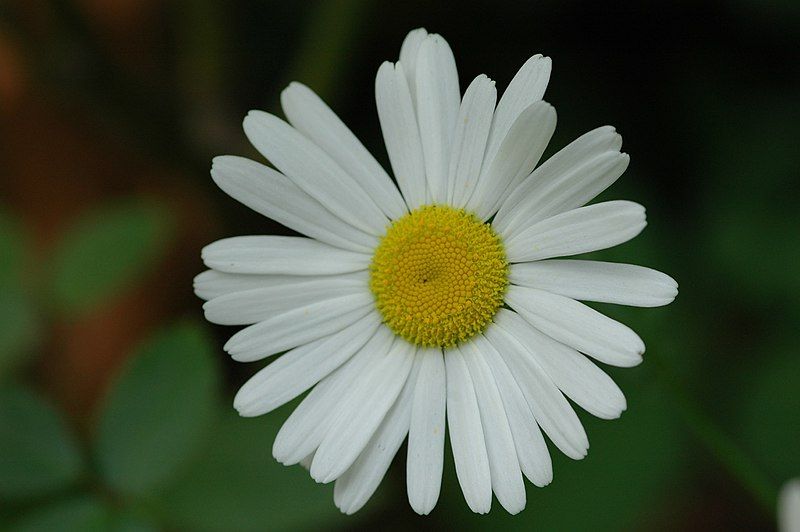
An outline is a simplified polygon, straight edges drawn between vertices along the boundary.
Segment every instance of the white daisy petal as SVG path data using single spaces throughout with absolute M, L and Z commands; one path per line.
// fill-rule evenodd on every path
M 420 46 L 427 38 L 428 32 L 423 28 L 418 28 L 408 33 L 401 46 L 399 57 L 399 61 L 404 67 L 413 103 L 416 103 L 416 70 L 417 58 Z
M 515 310 L 527 321 L 542 332 L 559 341 L 600 361 L 614 366 L 631 367 L 640 363 L 645 349 L 644 343 L 630 328 L 573 299 L 540 290 L 510 285 L 506 297 L 507 304 Z
M 800 478 L 793 478 L 783 484 L 780 490 L 778 497 L 777 508 L 778 532 L 800 532 Z
M 629 161 L 628 155 L 615 152 L 607 152 L 589 161 L 583 166 L 575 168 L 572 173 L 561 174 L 557 180 L 547 182 L 534 175 L 531 176 L 532 187 L 528 190 L 521 190 L 521 185 L 511 195 L 522 199 L 513 211 L 508 212 L 507 216 L 511 223 L 510 227 L 503 229 L 503 234 L 512 235 L 520 231 L 522 226 L 527 226 L 547 218 L 584 205 L 617 180 L 627 168 Z
M 509 282 L 518 285 L 543 290 L 579 300 L 621 304 L 630 306 L 651 307 L 666 305 L 673 301 L 678 291 L 677 283 L 670 276 L 652 269 L 636 265 L 582 260 L 554 260 L 512 264 L 509 269 Z
M 324 279 L 328 276 L 307 276 L 271 275 L 234 274 L 216 271 L 212 269 L 203 272 L 195 276 L 193 284 L 194 291 L 197 296 L 205 300 L 210 300 L 220 296 L 243 291 L 280 285 L 286 283 Z
M 234 360 L 245 362 L 257 360 L 315 340 L 336 332 L 353 323 L 373 310 L 373 295 L 365 289 L 360 293 L 320 301 L 274 316 L 267 320 L 248 327 L 233 335 L 224 347 Z
M 349 515 L 355 513 L 370 499 L 385 475 L 394 457 L 408 434 L 411 412 L 411 405 L 422 356 L 416 354 L 412 368 L 401 393 L 360 455 L 350 468 L 336 480 L 334 491 L 334 502 L 341 511 Z
M 625 242 L 633 238 L 643 230 L 646 225 L 644 206 L 628 201 L 609 201 L 575 209 L 552 217 L 532 225 L 507 238 L 505 243 L 509 262 L 524 262 L 577 254 L 609 248 Z
M 203 305 L 206 320 L 221 325 L 248 325 L 264 321 L 284 313 L 322 301 L 355 294 L 364 293 L 368 280 L 367 272 L 357 272 L 353 274 L 330 276 L 323 279 L 304 281 L 302 277 L 297 277 L 298 281 L 280 284 L 273 286 L 232 293 L 215 298 Z
M 388 354 L 381 358 L 376 357 L 375 361 L 355 382 L 346 399 L 340 402 L 336 420 L 318 448 L 310 471 L 311 476 L 318 482 L 325 483 L 335 480 L 345 472 L 358 457 L 397 398 L 404 385 L 413 364 L 415 350 L 413 346 L 401 339 L 396 339 Z
M 378 243 L 377 238 L 353 227 L 327 210 L 316 200 L 302 190 L 284 175 L 264 165 L 245 158 L 233 156 L 218 156 L 213 159 L 211 175 L 216 184 L 230 196 L 259 213 L 301 233 L 331 245 L 350 250 L 370 253 Z
M 383 234 L 388 220 L 369 195 L 320 148 L 288 124 L 276 116 L 260 111 L 250 111 L 244 121 L 244 131 L 251 143 L 277 168 L 287 176 L 299 187 L 344 221 L 365 232 L 377 236 Z
M 487 140 L 491 126 L 497 94 L 494 81 L 481 74 L 475 78 L 466 90 L 461 102 L 454 135 L 453 146 L 448 175 L 448 204 L 460 208 L 465 206 L 478 182 Z
M 492 483 L 480 412 L 470 373 L 462 354 L 458 349 L 448 349 L 445 353 L 447 392 L 447 420 L 457 476 L 467 503 L 473 512 L 484 514 L 490 511 L 492 499 Z
M 581 459 L 586 456 L 589 445 L 586 434 L 577 416 L 569 403 L 538 363 L 528 355 L 527 350 L 505 329 L 495 324 L 486 330 L 486 337 L 498 351 L 514 376 L 529 404 L 539 425 L 559 449 L 570 458 Z
M 376 79 L 376 101 L 380 123 L 386 147 L 395 178 L 409 208 L 414 209 L 426 203 L 427 197 L 427 190 L 423 152 L 412 98 L 402 65 L 385 62 L 379 68 Z
M 458 75 L 453 54 L 448 44 L 440 35 L 431 34 L 421 44 L 417 55 L 416 74 L 416 108 L 423 150 L 428 189 L 433 203 L 443 203 L 447 196 L 447 183 L 450 157 L 461 98 Z
M 524 227 L 548 217 L 585 204 L 613 183 L 624 171 L 628 163 L 628 156 L 619 153 L 622 143 L 621 137 L 612 126 L 602 126 L 583 135 L 552 156 L 516 187 L 503 203 L 493 221 L 493 225 L 499 233 L 510 235 Z
M 522 112 L 533 103 L 541 100 L 547 87 L 552 67 L 551 59 L 538 54 L 530 58 L 520 69 L 512 80 L 499 101 L 494 116 L 492 128 L 487 145 L 485 160 L 485 164 L 490 165 L 497 154 L 501 144 L 514 123 Z
M 503 403 L 513 437 L 520 468 L 525 476 L 537 486 L 542 487 L 548 485 L 552 480 L 553 476 L 552 463 L 550 455 L 538 424 L 532 410 L 510 370 L 500 355 L 490 342 L 483 335 L 477 335 L 466 345 L 473 345 L 490 367 Z
M 354 384 L 358 382 L 362 374 L 373 360 L 385 357 L 394 341 L 394 336 L 386 327 L 379 327 L 371 339 L 354 355 L 331 374 L 319 382 L 303 400 L 284 423 L 277 435 L 273 447 L 273 456 L 284 465 L 296 464 L 310 454 L 314 453 L 330 429 L 338 413 L 337 407 L 347 396 Z
M 540 332 L 513 311 L 498 312 L 496 323 L 511 333 L 545 371 L 562 392 L 589 413 L 604 419 L 617 419 L 626 408 L 626 401 L 622 392 L 610 377 L 582 354 Z
M 502 506 L 511 514 L 519 513 L 526 505 L 526 496 L 524 483 L 511 430 L 497 383 L 486 360 L 474 342 L 466 342 L 459 348 L 467 365 L 475 391 L 490 468 L 492 488 Z M 535 423 L 531 417 L 531 422 Z
M 385 215 L 390 219 L 398 218 L 407 212 L 406 206 L 398 190 L 386 172 L 346 125 L 339 118 L 311 89 L 294 81 L 281 94 L 281 104 L 289 122 L 298 130 L 326 152 L 344 171 L 348 173 L 375 202 Z
M 241 236 L 222 239 L 203 247 L 202 258 L 207 267 L 230 273 L 257 274 L 314 275 L 340 274 L 367 269 L 371 259 L 369 255 L 345 250 L 308 238 L 270 235 L 271 236 Z
M 484 164 L 477 186 L 467 205 L 466 209 L 475 212 L 480 219 L 486 220 L 496 212 L 503 198 L 507 196 L 511 189 L 528 176 L 538 162 L 548 143 L 555 129 L 556 121 L 556 110 L 548 103 L 540 101 L 532 104 L 520 113 L 498 148 L 497 155 L 488 166 Z
M 439 497 L 443 467 L 445 424 L 446 386 L 445 363 L 440 349 L 424 349 L 419 352 L 423 358 L 414 392 L 409 432 L 407 468 L 407 486 L 409 503 L 418 514 L 427 515 L 435 506 Z
M 335 334 L 296 348 L 286 353 L 251 377 L 240 389 L 234 398 L 234 406 L 240 415 L 247 417 L 259 416 L 273 410 L 300 395 L 345 362 L 371 338 L 380 324 L 380 317 L 375 313 L 371 313 L 354 324 Z

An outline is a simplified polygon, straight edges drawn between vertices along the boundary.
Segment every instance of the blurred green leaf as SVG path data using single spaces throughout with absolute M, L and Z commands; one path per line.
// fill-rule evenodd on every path
M 345 60 L 350 57 L 354 49 L 353 43 L 364 19 L 368 13 L 368 2 L 364 0 L 331 0 L 317 4 L 307 22 L 301 47 L 295 53 L 293 64 L 288 80 L 301 80 L 323 98 L 330 100 L 332 91 L 349 63 Z
M 66 234 L 53 260 L 54 268 L 53 290 L 56 302 L 62 310 L 79 311 L 86 310 L 104 298 L 123 289 L 148 269 L 163 252 L 170 233 L 170 220 L 166 211 L 159 206 L 136 201 L 105 206 L 84 216 Z
M 3 209 L 0 209 L 0 251 L 0 281 L 5 282 L 12 279 L 18 280 L 23 266 L 26 253 L 23 231 L 19 223 L 13 219 L 11 215 Z
M 103 405 L 98 425 L 95 451 L 102 474 L 110 486 L 126 494 L 144 494 L 160 483 L 172 478 L 186 462 L 192 458 L 203 442 L 213 416 L 219 377 L 208 338 L 201 327 L 192 323 L 183 323 L 162 332 L 140 349 L 123 370 Z
M 752 301 L 774 301 L 775 297 L 789 297 L 795 300 L 800 291 L 800 278 L 794 269 L 786 264 L 797 264 L 800 259 L 800 240 L 797 235 L 800 219 L 795 212 L 790 215 L 756 210 L 732 208 L 713 217 L 707 225 L 709 242 L 706 247 L 709 259 L 713 262 L 714 276 L 720 278 L 731 298 L 739 299 L 746 298 Z M 779 258 L 769 259 L 775 253 L 779 253 Z
M 52 492 L 70 485 L 81 475 L 83 464 L 76 443 L 58 412 L 34 393 L 18 385 L 0 388 L 0 498 L 11 499 L 22 499 Z
M 2 296 L 0 300 L 0 380 L 15 368 L 37 340 L 38 322 L 33 302 L 24 285 L 24 273 L 28 256 L 24 233 L 20 225 L 0 208 L 0 292 Z
M 119 515 L 115 515 L 111 521 L 110 530 L 114 532 L 157 532 L 161 529 L 153 523 L 151 519 L 131 513 L 126 512 Z
M 201 531 L 313 530 L 345 523 L 354 524 L 355 518 L 341 517 L 333 502 L 332 485 L 325 486 L 316 484 L 301 466 L 284 467 L 271 456 L 271 444 L 286 414 L 282 409 L 257 419 L 241 418 L 232 413 L 224 415 L 216 426 L 205 452 L 186 476 L 159 496 L 168 522 L 176 528 Z
M 797 418 L 800 411 L 800 395 L 797 391 L 800 372 L 800 354 L 794 345 L 788 348 L 778 349 L 765 349 L 764 356 L 759 356 L 759 364 L 754 364 L 748 376 L 748 381 L 738 395 L 742 401 L 740 431 L 743 443 L 755 461 L 763 465 L 775 480 L 783 481 L 800 473 L 800 455 L 797 451 L 797 445 L 800 440 L 800 423 Z
M 9 532 L 99 532 L 109 530 L 109 511 L 101 502 L 89 496 L 83 496 L 35 509 L 20 519 L 9 528 Z
M 445 515 L 450 527 L 473 530 L 480 529 L 570 531 L 577 530 L 612 531 L 633 529 L 663 501 L 671 483 L 676 481 L 681 472 L 682 440 L 674 418 L 660 388 L 653 385 L 645 386 L 622 386 L 628 399 L 628 409 L 619 420 L 605 421 L 588 416 L 581 416 L 591 444 L 589 454 L 584 460 L 574 461 L 567 458 L 551 445 L 550 450 L 553 458 L 554 480 L 548 487 L 537 488 L 526 481 L 528 500 L 526 509 L 515 517 L 507 514 L 495 499 L 489 517 L 470 514 L 452 469 L 452 458 L 448 457 L 451 481 L 443 487 L 441 507 L 434 515 Z
M 29 297 L 20 290 L 13 287 L 4 288 L 0 286 L 0 291 L 4 295 L 0 299 L 0 380 L 13 371 L 23 360 L 25 355 L 29 353 L 32 346 L 36 343 L 39 325 L 35 310 Z

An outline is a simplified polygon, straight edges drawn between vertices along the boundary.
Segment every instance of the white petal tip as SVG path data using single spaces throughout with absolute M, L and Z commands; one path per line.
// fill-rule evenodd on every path
M 526 508 L 526 501 L 522 500 L 521 502 L 515 502 L 503 504 L 501 501 L 501 504 L 506 511 L 511 515 L 515 515 L 519 513 Z
M 614 361 L 613 365 L 619 367 L 628 368 L 635 367 L 639 365 L 643 362 L 643 356 L 644 350 L 640 351 L 632 354 L 627 358 L 623 360 Z
M 410 505 L 416 514 L 420 515 L 428 515 L 433 510 L 436 505 L 437 500 L 431 501 L 409 501 Z
M 240 397 L 238 394 L 234 399 L 233 405 L 234 409 L 238 412 L 239 416 L 247 418 L 253 417 L 257 417 L 266 413 L 269 411 L 262 408 L 256 408 L 252 403 L 252 397 Z

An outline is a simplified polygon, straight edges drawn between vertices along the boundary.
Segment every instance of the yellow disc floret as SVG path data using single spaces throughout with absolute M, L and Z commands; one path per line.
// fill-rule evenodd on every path
M 428 205 L 417 209 L 392 223 L 376 250 L 371 265 L 370 287 L 376 299 L 376 304 L 386 324 L 393 331 L 415 345 L 448 347 L 464 341 L 484 330 L 502 303 L 507 283 L 508 265 L 501 241 L 489 225 L 461 209 L 438 205 Z

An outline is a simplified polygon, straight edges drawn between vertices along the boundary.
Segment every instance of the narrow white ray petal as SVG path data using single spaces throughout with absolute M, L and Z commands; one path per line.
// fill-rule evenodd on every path
M 609 248 L 628 241 L 640 233 L 646 225 L 645 212 L 644 207 L 633 202 L 620 200 L 600 203 L 571 210 L 544 220 L 525 228 L 506 239 L 506 251 L 510 262 L 524 262 L 577 254 Z
M 398 61 L 404 66 L 413 102 L 416 102 L 416 70 L 417 58 L 420 46 L 428 36 L 428 32 L 423 28 L 418 28 L 409 32 L 402 43 Z
M 301 284 L 300 283 L 327 279 L 328 275 L 305 275 L 301 276 L 289 275 L 268 275 L 246 274 L 236 274 L 221 272 L 214 270 L 207 270 L 195 276 L 193 286 L 196 295 L 205 300 L 210 300 L 228 294 L 261 288 L 266 288 L 289 283 Z
M 402 65 L 384 62 L 378 70 L 375 90 L 378 113 L 384 140 L 395 178 L 409 208 L 414 209 L 426 203 L 427 190 L 423 152 L 414 106 Z
M 421 351 L 422 361 L 414 392 L 409 432 L 407 464 L 407 486 L 409 502 L 416 513 L 426 515 L 435 507 L 439 497 L 443 467 L 446 397 L 446 380 L 444 359 L 440 349 L 426 349 Z
M 580 260 L 553 260 L 513 264 L 509 268 L 509 282 L 518 285 L 543 290 L 579 300 L 621 304 L 630 306 L 653 307 L 665 305 L 673 301 L 678 291 L 677 283 L 670 276 L 649 268 L 627 264 Z
M 303 400 L 287 419 L 277 434 L 273 447 L 273 456 L 284 465 L 294 465 L 310 454 L 314 453 L 330 429 L 338 413 L 338 407 L 361 377 L 371 362 L 386 355 L 395 337 L 388 328 L 381 326 L 359 352 L 354 355 L 336 370 L 319 382 Z
M 554 108 L 545 102 L 537 102 L 528 107 L 534 108 L 539 116 L 527 116 L 527 109 L 520 116 L 514 124 L 501 145 L 498 154 L 505 154 L 506 150 L 514 151 L 514 144 L 524 143 L 530 153 L 522 160 L 515 174 L 509 173 L 512 177 L 505 189 L 492 204 L 488 212 L 492 215 L 496 214 L 502 204 L 524 180 L 528 177 L 540 160 L 555 130 L 557 117 Z M 508 163 L 499 163 L 496 156 L 491 168 L 495 175 L 504 175 L 505 170 L 509 167 Z M 523 139 L 519 138 L 519 131 L 522 131 Z M 505 148 L 508 142 L 509 147 Z
M 264 165 L 245 158 L 233 156 L 218 156 L 213 159 L 211 174 L 212 178 L 219 187 L 230 196 L 259 213 L 301 233 L 331 245 L 349 250 L 371 253 L 379 241 L 376 237 L 357 229 L 329 211 L 319 202 L 300 188 L 284 175 Z
M 550 58 L 537 54 L 527 60 L 514 77 L 499 101 L 494 116 L 492 128 L 487 145 L 485 160 L 487 164 L 491 164 L 508 132 L 521 113 L 533 103 L 542 99 L 548 84 L 552 66 Z
M 570 404 L 537 362 L 529 356 L 525 348 L 505 329 L 496 324 L 486 330 L 486 337 L 498 351 L 514 376 L 530 406 L 539 425 L 558 448 L 570 458 L 581 459 L 586 456 L 589 445 L 587 437 L 583 427 Z
M 467 210 L 474 212 L 484 221 L 496 212 L 503 198 L 508 195 L 510 187 L 514 187 L 531 172 L 541 157 L 555 129 L 556 121 L 556 113 L 554 108 L 546 102 L 538 101 L 527 107 L 517 118 L 500 144 L 496 157 L 488 165 L 484 164 L 477 186 L 467 204 Z
M 466 90 L 461 102 L 454 135 L 452 154 L 449 166 L 447 203 L 458 208 L 463 208 L 472 194 L 479 178 L 487 140 L 491 125 L 497 95 L 494 81 L 482 74 L 475 78 Z
M 800 532 L 800 478 L 795 478 L 786 482 L 782 487 L 779 493 L 777 507 L 778 513 L 777 517 L 778 521 L 778 532 Z
M 231 337 L 224 347 L 234 360 L 245 362 L 257 360 L 315 340 L 336 332 L 353 323 L 373 310 L 373 296 L 367 289 L 360 293 L 317 302 L 273 317 L 267 320 L 243 329 Z
M 573 299 L 540 290 L 511 285 L 506 295 L 506 303 L 515 310 L 527 321 L 542 332 L 559 341 L 600 361 L 614 366 L 631 367 L 640 363 L 645 349 L 644 343 L 630 328 Z
M 289 122 L 298 130 L 326 152 L 373 200 L 390 220 L 400 217 L 407 212 L 406 206 L 398 190 L 386 172 L 352 132 L 326 104 L 309 87 L 293 81 L 281 94 L 281 104 Z
M 519 513 L 525 507 L 526 501 L 525 487 L 513 438 L 505 408 L 496 381 L 484 356 L 474 342 L 470 341 L 459 348 L 467 365 L 475 391 L 490 468 L 492 488 L 502 506 L 511 514 Z
M 501 396 L 512 434 L 520 467 L 524 475 L 535 485 L 541 487 L 548 485 L 552 480 L 553 476 L 552 463 L 546 444 L 532 410 L 510 370 L 500 355 L 491 343 L 482 335 L 477 335 L 471 341 L 491 369 L 497 384 L 497 388 Z
M 452 51 L 444 38 L 437 34 L 431 34 L 421 44 L 417 55 L 416 74 L 416 108 L 423 150 L 428 189 L 433 203 L 444 203 L 447 198 L 447 181 L 449 169 L 449 163 L 461 98 L 456 64 Z
M 234 399 L 234 407 L 242 416 L 249 417 L 257 416 L 267 413 L 293 399 L 310 388 L 345 362 L 365 344 L 374 334 L 380 324 L 380 317 L 375 313 L 370 313 L 362 319 L 338 333 L 296 348 L 286 353 L 251 377 L 239 390 Z
M 338 415 L 316 452 L 310 473 L 317 482 L 328 483 L 340 477 L 354 462 L 363 450 L 397 398 L 404 385 L 413 364 L 415 350 L 413 345 L 398 337 L 389 351 L 383 358 L 377 358 L 354 384 L 346 399 L 338 405 Z
M 297 277 L 295 282 L 289 282 L 267 287 L 232 293 L 215 298 L 203 305 L 205 317 L 209 322 L 224 325 L 248 325 L 264 321 L 284 313 L 309 306 L 317 302 L 363 293 L 368 289 L 368 272 L 357 272 L 350 274 L 327 276 L 323 279 L 306 281 L 301 277 Z
M 345 250 L 308 238 L 270 235 L 268 236 L 240 236 L 222 239 L 205 246 L 201 254 L 204 263 L 210 268 L 230 273 L 259 274 L 311 275 L 326 275 L 352 272 L 367 269 L 371 259 L 370 255 Z
M 516 313 L 506 311 L 498 313 L 496 320 L 497 324 L 509 331 L 539 364 L 562 392 L 589 413 L 604 419 L 617 419 L 626 408 L 626 401 L 622 392 L 612 379 L 586 357 L 575 350 L 553 339 L 537 330 Z
M 371 497 L 384 477 L 394 457 L 408 434 L 413 394 L 422 357 L 417 353 L 410 373 L 401 393 L 360 455 L 350 468 L 335 481 L 334 502 L 343 513 L 350 515 L 361 509 Z
M 629 155 L 610 151 L 589 160 L 584 166 L 573 168 L 570 173 L 565 173 L 550 181 L 545 181 L 534 175 L 531 176 L 532 187 L 519 187 L 511 194 L 517 198 L 522 198 L 514 209 L 507 212 L 507 217 L 500 220 L 509 222 L 502 229 L 504 235 L 512 235 L 530 225 L 544 219 L 584 205 L 617 180 L 628 166 Z M 529 190 L 519 190 L 522 188 L 529 188 Z
M 519 230 L 520 226 L 528 225 L 564 210 L 562 206 L 572 202 L 572 208 L 587 202 L 609 185 L 619 176 L 614 177 L 613 173 L 597 173 L 600 156 L 606 155 L 618 164 L 622 139 L 611 126 L 603 126 L 584 134 L 551 157 L 535 170 L 529 178 L 523 180 L 504 201 L 493 221 L 496 230 L 504 234 Z M 574 204 L 576 199 L 584 203 Z M 545 212 L 538 212 L 539 207 Z
M 276 116 L 260 111 L 250 111 L 243 123 L 245 134 L 256 149 L 299 187 L 344 221 L 369 234 L 378 236 L 383 234 L 388 220 L 364 189 L 321 149 L 291 126 Z
M 492 484 L 483 426 L 476 396 L 470 374 L 462 353 L 457 349 L 448 349 L 445 353 L 447 392 L 447 420 L 457 476 L 467 503 L 473 512 L 484 514 L 490 511 L 492 499 Z

